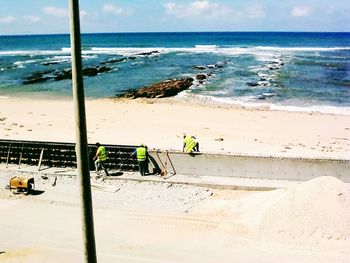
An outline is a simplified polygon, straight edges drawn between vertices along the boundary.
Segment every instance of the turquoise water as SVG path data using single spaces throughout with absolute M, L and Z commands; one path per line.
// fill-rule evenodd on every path
M 82 36 L 83 56 L 84 68 L 108 67 L 108 71 L 89 77 L 84 77 L 85 93 L 88 98 L 111 97 L 131 88 L 138 88 L 168 79 L 205 74 L 208 78 L 203 82 L 196 81 L 192 88 L 179 96 L 201 99 L 211 99 L 216 101 L 250 106 L 263 105 L 273 108 L 281 107 L 300 110 L 319 109 L 323 111 L 350 112 L 350 33 L 290 33 L 248 32 L 244 33 L 234 32 L 207 33 L 142 33 L 86 34 Z M 71 83 L 70 79 L 54 80 L 55 76 L 70 68 L 69 35 L 29 35 L 27 36 L 0 36 L 0 94 L 2 98 L 17 96 L 44 97 L 64 97 L 71 96 Z M 39 74 L 43 79 L 39 82 L 26 84 L 27 79 Z

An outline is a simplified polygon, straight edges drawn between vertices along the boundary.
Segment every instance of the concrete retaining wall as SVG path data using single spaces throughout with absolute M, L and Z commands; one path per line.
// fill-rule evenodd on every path
M 168 173 L 174 173 L 190 175 L 220 176 L 229 177 L 255 178 L 259 179 L 296 180 L 304 181 L 321 176 L 333 176 L 340 179 L 345 182 L 350 182 L 350 160 L 314 159 L 263 157 L 254 156 L 232 155 L 198 154 L 194 155 L 184 154 L 176 152 L 171 152 L 167 153 L 154 151 L 149 154 L 157 163 L 162 170 L 166 166 Z M 150 167 L 155 167 L 151 163 Z
M 160 171 L 166 169 L 168 173 L 198 176 L 216 176 L 248 178 L 286 180 L 298 180 L 302 181 L 321 176 L 333 176 L 340 179 L 345 182 L 350 182 L 350 160 L 314 159 L 265 157 L 255 156 L 231 155 L 207 154 L 199 154 L 191 155 L 178 152 L 164 152 L 150 151 L 150 171 L 155 173 Z M 71 143 L 39 142 L 6 140 L 0 140 L 0 162 L 16 164 L 27 164 L 36 166 L 44 165 L 50 167 L 76 167 L 75 145 Z M 138 171 L 138 165 L 135 157 L 129 155 L 135 150 L 136 146 L 109 145 L 104 145 L 109 153 L 107 160 L 107 165 L 109 169 L 115 169 L 123 171 Z M 90 159 L 91 169 L 94 169 L 92 159 L 96 150 L 94 145 L 89 145 Z

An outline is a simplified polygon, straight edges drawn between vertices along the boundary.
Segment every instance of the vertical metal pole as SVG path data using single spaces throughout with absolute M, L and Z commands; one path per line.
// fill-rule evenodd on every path
M 44 152 L 44 148 L 41 148 L 41 150 L 38 166 L 38 171 L 40 171 L 43 157 Z
M 22 146 L 19 159 L 18 169 L 20 169 L 20 167 L 22 159 L 23 154 L 24 144 L 22 144 Z
M 97 263 L 96 254 L 93 215 L 91 191 L 89 165 L 88 146 L 87 142 L 86 119 L 85 110 L 84 91 L 82 69 L 81 46 L 80 30 L 79 11 L 79 0 L 69 0 L 70 6 L 70 39 L 71 43 L 72 65 L 73 100 L 75 109 L 76 131 L 77 166 L 80 180 L 82 215 L 82 220 L 84 247 L 84 259 L 86 263 Z
M 7 156 L 6 164 L 6 168 L 8 168 L 9 158 L 10 158 L 11 146 L 11 142 L 9 145 L 9 148 Z

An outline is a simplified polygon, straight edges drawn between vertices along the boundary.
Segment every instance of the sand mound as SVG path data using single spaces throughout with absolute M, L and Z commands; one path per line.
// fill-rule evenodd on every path
M 346 239 L 350 237 L 350 186 L 335 178 L 326 176 L 317 178 L 290 188 L 261 193 L 242 199 L 239 206 L 240 218 L 241 223 L 246 225 L 249 228 L 255 228 L 264 237 L 269 238 L 273 238 L 278 235 L 298 239 L 308 239 L 312 238 L 319 239 Z
M 277 202 L 267 209 L 265 214 L 260 224 L 261 230 L 267 233 L 277 233 L 289 236 L 295 238 L 306 238 L 311 237 L 333 239 L 345 239 L 350 236 L 350 189 L 344 182 L 332 177 L 320 177 L 301 184 L 294 188 L 287 189 Z

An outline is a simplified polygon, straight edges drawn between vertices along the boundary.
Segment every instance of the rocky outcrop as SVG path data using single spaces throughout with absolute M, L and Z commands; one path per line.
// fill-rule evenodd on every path
M 106 61 L 100 63 L 103 64 L 110 64 L 115 63 L 122 62 L 128 59 L 125 57 L 122 58 L 119 58 L 109 59 Z
M 36 72 L 31 75 L 24 80 L 22 84 L 30 84 L 42 82 L 54 79 L 56 81 L 58 81 L 72 78 L 72 73 L 71 69 L 65 69 L 63 70 L 58 72 L 53 70 L 48 71 Z M 112 68 L 104 66 L 100 66 L 102 67 L 96 67 L 84 68 L 83 71 L 83 75 L 91 77 L 95 76 L 100 73 L 108 72 L 108 71 L 112 70 Z
M 204 74 L 198 74 L 196 77 L 197 80 L 203 80 L 207 79 L 207 76 Z
M 50 74 L 54 71 L 52 70 L 48 70 L 50 71 L 35 72 L 24 80 L 23 83 L 24 84 L 30 84 L 43 82 L 49 80 L 51 78 L 49 74 Z
M 139 89 L 133 89 L 129 90 L 125 93 L 118 96 L 119 97 L 135 99 L 136 98 L 161 98 L 174 96 L 178 94 L 180 92 L 189 88 L 192 84 L 194 80 L 193 78 L 182 78 L 184 79 L 173 80 L 169 80 L 162 82 L 149 86 L 144 87 Z

